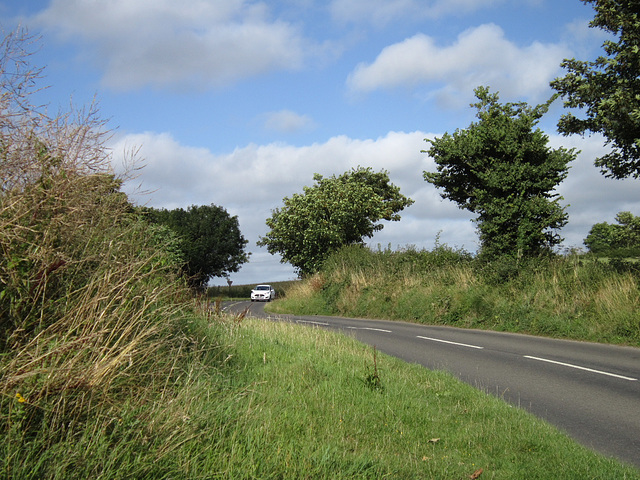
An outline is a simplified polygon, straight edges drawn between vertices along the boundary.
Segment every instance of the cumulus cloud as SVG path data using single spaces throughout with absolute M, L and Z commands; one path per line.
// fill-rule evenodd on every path
M 144 189 L 153 193 L 137 198 L 138 202 L 149 202 L 153 205 L 170 208 L 192 204 L 222 203 L 232 205 L 263 205 L 266 211 L 279 205 L 283 197 L 302 190 L 302 186 L 312 184 L 314 172 L 328 177 L 361 166 L 389 170 L 392 176 L 403 177 L 403 188 L 409 195 L 422 187 L 421 173 L 415 171 L 415 165 L 429 160 L 419 151 L 423 146 L 424 134 L 419 132 L 410 133 L 392 132 L 385 137 L 375 140 L 361 140 L 338 136 L 321 143 L 297 147 L 280 143 L 261 145 L 251 144 L 224 154 L 217 154 L 207 149 L 181 145 L 168 133 L 146 133 L 124 135 L 111 145 L 116 166 L 120 164 L 125 152 L 138 148 L 142 167 L 139 179 Z
M 369 240 L 369 245 L 395 248 L 411 245 L 421 248 L 432 248 L 437 238 L 442 243 L 472 251 L 479 247 L 472 214 L 458 208 L 456 204 L 442 199 L 438 190 L 423 180 L 423 171 L 435 171 L 435 163 L 419 150 L 425 148 L 424 138 L 433 138 L 433 133 L 417 132 L 389 132 L 386 136 L 375 139 L 354 139 L 344 136 L 331 137 L 326 142 L 297 147 L 284 144 L 250 145 L 225 153 L 215 153 L 207 149 L 182 145 L 167 133 L 144 133 L 122 137 L 113 143 L 114 163 L 118 164 L 123 152 L 137 144 L 145 165 L 138 179 L 125 185 L 125 190 L 135 202 L 156 207 L 174 208 L 192 205 L 216 204 L 224 207 L 233 215 L 238 215 L 241 230 L 249 242 L 248 248 L 252 253 L 251 261 L 232 277 L 236 283 L 260 281 L 261 274 L 270 273 L 269 281 L 293 279 L 293 269 L 254 244 L 267 230 L 265 222 L 274 208 L 281 206 L 283 197 L 302 191 L 304 185 L 311 185 L 314 172 L 328 177 L 359 166 L 388 171 L 392 182 L 399 186 L 402 193 L 414 199 L 416 203 L 404 211 L 400 222 L 383 222 L 385 228 Z M 569 223 L 561 232 L 567 246 L 580 247 L 592 224 L 604 221 L 613 222 L 616 213 L 623 210 L 640 211 L 640 193 L 634 180 L 613 180 L 605 178 L 593 164 L 593 159 L 604 151 L 602 139 L 598 137 L 582 138 L 551 136 L 551 146 L 578 147 L 582 152 L 558 191 L 564 198 L 563 205 L 568 205 Z M 152 194 L 137 195 L 134 190 L 139 183 Z
M 558 188 L 558 193 L 565 198 L 564 204 L 568 205 L 569 225 L 561 232 L 565 240 L 564 245 L 584 248 L 583 241 L 593 224 L 603 222 L 614 223 L 615 215 L 622 211 L 631 211 L 636 215 L 640 210 L 640 193 L 638 189 L 638 179 L 627 179 L 619 180 L 605 177 L 594 163 L 595 158 L 602 156 L 608 149 L 604 146 L 604 138 L 598 134 L 587 138 L 575 137 L 565 137 L 554 135 L 550 138 L 550 144 L 554 146 L 575 147 L 581 151 L 576 161 L 572 163 L 567 179 Z
M 67 40 L 77 40 L 91 49 L 91 58 L 105 70 L 103 84 L 116 89 L 130 89 L 150 85 L 160 88 L 205 88 L 221 86 L 239 79 L 279 69 L 291 70 L 300 68 L 312 46 L 307 42 L 298 28 L 284 21 L 272 20 L 264 3 L 250 3 L 245 0 L 227 0 L 223 1 L 193 0 L 178 2 L 171 0 L 114 0 L 100 3 L 74 0 L 53 0 L 50 5 L 33 19 L 33 23 L 51 29 Z
M 522 48 L 505 38 L 504 31 L 496 24 L 485 24 L 461 33 L 453 44 L 443 47 L 438 45 L 435 39 L 423 34 L 418 34 L 399 43 L 385 47 L 372 64 L 362 63 L 350 74 L 347 81 L 351 90 L 362 92 L 406 86 L 429 85 L 435 90 L 434 94 L 444 99 L 465 98 L 465 104 L 470 94 L 477 85 L 488 85 L 508 96 L 526 96 L 537 99 L 549 90 L 549 83 L 559 71 L 559 63 L 571 53 L 565 46 L 535 42 Z
M 286 134 L 298 132 L 298 131 L 312 129 L 315 125 L 310 116 L 302 115 L 287 109 L 268 113 L 263 116 L 264 124 L 264 128 L 267 130 Z

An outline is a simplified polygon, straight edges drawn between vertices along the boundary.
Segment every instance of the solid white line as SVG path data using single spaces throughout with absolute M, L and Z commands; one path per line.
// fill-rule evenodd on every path
M 637 381 L 637 379 L 620 375 L 615 374 L 608 372 L 596 370 L 580 366 L 547 359 L 537 357 L 529 356 L 523 356 L 526 358 L 545 362 L 559 365 L 568 367 L 582 370 L 594 373 L 605 375 L 621 379 L 631 381 Z
M 388 330 L 380 329 L 376 328 L 364 327 L 358 327 L 350 326 L 345 328 L 349 329 L 360 330 L 365 330 L 381 332 L 386 333 L 392 333 L 392 331 Z
M 418 338 L 438 342 L 455 345 L 460 346 L 477 349 L 485 349 L 483 348 L 485 347 L 466 344 L 439 339 L 427 337 L 419 336 L 416 337 Z

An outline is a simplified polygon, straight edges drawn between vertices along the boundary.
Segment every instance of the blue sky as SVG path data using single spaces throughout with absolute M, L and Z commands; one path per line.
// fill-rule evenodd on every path
M 284 198 L 312 184 L 313 174 L 336 175 L 360 165 L 389 171 L 390 179 L 416 203 L 404 211 L 401 222 L 389 222 L 368 244 L 432 248 L 436 241 L 475 252 L 478 246 L 472 215 L 441 199 L 439 192 L 423 180 L 422 171 L 435 169 L 433 161 L 420 151 L 428 146 L 423 140 L 467 127 L 473 119 L 473 88 L 483 84 L 500 93 L 501 100 L 541 103 L 551 97 L 550 80 L 563 74 L 559 64 L 565 58 L 589 59 L 599 55 L 605 37 L 601 31 L 588 28 L 594 10 L 578 0 L 297 0 L 268 1 L 228 0 L 0 0 L 0 17 L 5 32 L 21 25 L 42 38 L 32 63 L 46 68 L 42 101 L 54 108 L 97 101 L 115 134 L 109 142 L 114 170 L 122 172 L 125 153 L 137 148 L 139 175 L 124 186 L 132 202 L 166 208 L 216 204 L 238 217 L 252 260 L 230 278 L 237 284 L 294 279 L 294 270 L 255 244 L 267 230 L 265 220 Z M 607 180 L 593 165 L 594 158 L 606 151 L 601 137 L 560 137 L 554 128 L 563 106 L 558 100 L 541 123 L 553 146 L 575 147 L 583 151 L 558 189 L 569 214 L 569 223 L 561 232 L 566 247 L 579 247 L 594 222 L 613 222 L 616 212 L 628 210 L 640 215 L 640 195 L 636 180 Z

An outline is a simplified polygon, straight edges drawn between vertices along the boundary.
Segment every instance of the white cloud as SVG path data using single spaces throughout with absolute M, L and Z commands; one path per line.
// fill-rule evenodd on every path
M 68 40 L 77 40 L 96 50 L 90 57 L 105 70 L 103 81 L 107 86 L 118 89 L 128 89 L 151 85 L 161 88 L 184 86 L 199 88 L 217 87 L 242 78 L 280 69 L 296 69 L 302 66 L 308 51 L 313 50 L 296 27 L 286 22 L 270 19 L 267 7 L 262 3 L 251 4 L 244 0 L 227 0 L 223 1 L 193 0 L 178 2 L 174 0 L 113 0 L 106 2 L 67 0 L 53 0 L 49 6 L 34 18 L 34 24 L 50 28 Z
M 443 99 L 468 99 L 474 88 L 479 85 L 487 85 L 507 96 L 528 96 L 537 99 L 549 92 L 549 83 L 560 70 L 559 65 L 569 54 L 568 49 L 560 45 L 535 42 L 528 46 L 520 47 L 506 39 L 503 30 L 495 24 L 485 24 L 462 33 L 452 45 L 440 47 L 433 38 L 423 34 L 418 34 L 399 43 L 391 45 L 382 50 L 373 63 L 358 65 L 348 78 L 348 85 L 354 91 L 368 92 L 379 89 L 421 85 L 431 85 L 436 95 Z
M 294 133 L 303 130 L 312 129 L 315 125 L 311 117 L 305 115 L 301 115 L 289 110 L 282 110 L 274 112 L 269 112 L 263 116 L 264 122 L 264 129 L 281 133 Z
M 572 163 L 567 179 L 559 186 L 558 191 L 565 199 L 564 204 L 568 204 L 569 224 L 561 233 L 565 240 L 565 245 L 584 248 L 583 241 L 593 224 L 603 222 L 613 223 L 616 214 L 621 211 L 632 211 L 635 215 L 640 214 L 640 192 L 637 179 L 618 180 L 605 177 L 594 163 L 595 158 L 603 155 L 608 149 L 604 147 L 604 138 L 598 134 L 587 138 L 552 135 L 549 142 L 553 146 L 575 147 L 581 151 L 576 161 Z
M 250 264 L 245 265 L 234 281 L 251 283 L 265 278 L 256 272 L 272 269 L 273 274 L 284 280 L 292 277 L 293 268 L 279 265 L 279 257 L 264 256 L 265 249 L 256 247 L 255 242 L 267 232 L 265 221 L 271 214 L 271 209 L 281 206 L 283 197 L 302 191 L 304 186 L 313 184 L 313 173 L 319 173 L 325 176 L 342 173 L 358 166 L 372 167 L 376 171 L 384 169 L 390 172 L 391 181 L 401 187 L 401 192 L 413 198 L 428 187 L 422 179 L 422 171 L 430 161 L 420 151 L 423 147 L 425 134 L 418 132 L 409 133 L 391 132 L 386 136 L 375 140 L 357 140 L 342 136 L 333 137 L 325 142 L 299 147 L 284 144 L 250 145 L 220 155 L 205 149 L 181 145 L 169 133 L 148 133 L 125 135 L 111 145 L 114 155 L 114 165 L 120 164 L 124 153 L 137 145 L 143 166 L 138 178 L 125 185 L 125 190 L 136 203 L 169 209 L 193 205 L 215 204 L 225 207 L 230 214 L 238 216 L 242 233 L 250 242 L 248 249 L 253 253 Z M 420 206 L 411 206 L 403 217 L 409 221 L 413 217 L 420 223 L 424 217 L 435 217 L 435 226 L 422 232 L 431 247 L 435 236 L 447 220 L 437 213 L 444 205 L 436 194 L 421 198 Z M 402 241 L 402 230 L 396 233 L 390 232 L 392 243 L 405 245 L 413 240 Z M 459 210 L 446 206 L 450 212 L 459 219 L 464 217 Z M 134 193 L 139 185 L 150 194 L 142 195 Z M 390 227 L 393 222 L 385 222 L 385 228 Z
M 205 149 L 182 145 L 168 134 L 144 133 L 122 137 L 112 145 L 116 164 L 124 151 L 135 145 L 140 146 L 146 165 L 137 181 L 153 193 L 146 196 L 130 195 L 133 200 L 156 207 L 174 208 L 192 205 L 216 204 L 225 207 L 230 214 L 238 216 L 242 233 L 249 241 L 248 250 L 253 253 L 250 263 L 231 277 L 236 284 L 291 279 L 294 275 L 291 266 L 279 264 L 279 257 L 268 256 L 265 249 L 256 247 L 255 242 L 268 231 L 265 222 L 273 208 L 281 206 L 283 197 L 302 191 L 303 186 L 312 184 L 313 172 L 328 176 L 360 166 L 389 171 L 391 181 L 400 187 L 402 193 L 414 199 L 416 203 L 404 211 L 400 222 L 383 222 L 384 228 L 367 243 L 385 247 L 389 244 L 394 248 L 410 245 L 431 249 L 438 235 L 441 243 L 475 252 L 478 245 L 473 216 L 440 196 L 440 192 L 423 180 L 423 170 L 435 171 L 434 161 L 419 151 L 425 148 L 424 138 L 435 135 L 421 132 L 389 132 L 386 136 L 375 139 L 359 140 L 341 136 L 331 138 L 325 142 L 299 147 L 283 144 L 249 145 L 227 153 L 215 153 Z M 593 159 L 604 151 L 600 137 L 582 138 L 551 136 L 551 146 L 577 147 L 583 151 L 558 190 L 564 198 L 563 205 L 568 205 L 569 223 L 561 232 L 567 246 L 580 247 L 592 224 L 604 221 L 612 222 L 616 213 L 625 210 L 640 212 L 640 191 L 635 180 L 612 180 L 605 178 L 593 164 Z M 131 193 L 137 182 L 125 184 L 125 191 Z
M 593 18 L 585 18 L 581 19 L 577 19 L 566 25 L 565 30 L 565 35 L 566 41 L 570 44 L 576 58 L 584 60 L 594 60 L 596 57 L 604 54 L 602 47 L 603 43 L 608 40 L 616 41 L 616 36 L 606 31 L 599 28 L 590 27 L 589 23 Z

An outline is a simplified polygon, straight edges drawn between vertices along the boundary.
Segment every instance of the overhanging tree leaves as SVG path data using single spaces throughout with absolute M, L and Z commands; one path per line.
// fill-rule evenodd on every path
M 579 118 L 572 113 L 563 114 L 558 124 L 559 132 L 566 135 L 575 134 L 583 135 L 587 132 L 602 133 L 612 148 L 611 152 L 597 159 L 595 163 L 607 177 L 622 178 L 632 176 L 636 178 L 640 175 L 640 5 L 637 0 L 581 0 L 593 4 L 596 14 L 590 26 L 602 29 L 614 35 L 618 41 L 607 40 L 603 45 L 605 54 L 594 61 L 579 61 L 575 59 L 567 59 L 561 64 L 568 72 L 565 77 L 555 79 L 550 85 L 565 99 L 564 107 L 586 109 L 586 118 Z
M 270 254 L 280 254 L 283 262 L 287 262 L 294 266 L 302 276 L 318 270 L 328 254 L 346 245 L 362 243 L 363 238 L 369 238 L 384 227 L 378 221 L 383 220 L 396 221 L 400 220 L 399 212 L 414 202 L 400 193 L 399 188 L 391 183 L 386 171 L 374 172 L 369 168 L 358 167 L 339 176 L 324 178 L 318 174 L 314 175 L 315 184 L 310 187 L 304 187 L 304 193 L 283 198 L 284 207 L 273 210 L 272 216 L 265 221 L 270 231 L 258 241 L 258 245 L 266 246 Z
M 567 175 L 569 162 L 575 159 L 576 151 L 562 148 L 552 149 L 548 147 L 548 137 L 538 128 L 534 128 L 552 101 L 532 108 L 525 103 L 499 104 L 498 94 L 490 94 L 488 87 L 478 87 L 475 92 L 479 102 L 473 105 L 477 110 L 477 121 L 464 130 L 456 130 L 453 135 L 446 133 L 442 138 L 426 139 L 432 146 L 427 152 L 435 161 L 438 172 L 424 172 L 425 180 L 443 190 L 442 197 L 456 202 L 460 208 L 478 214 L 476 219 L 481 243 L 481 255 L 488 259 L 503 256 L 536 256 L 547 252 L 562 241 L 556 231 L 566 224 L 568 216 L 558 202 L 563 199 L 552 191 Z
M 150 208 L 144 209 L 145 216 L 153 223 L 165 225 L 178 235 L 180 248 L 185 264 L 183 269 L 191 287 L 204 288 L 211 278 L 226 276 L 232 272 L 237 272 L 242 264 L 248 262 L 248 255 L 244 250 L 247 243 L 240 231 L 237 217 L 229 215 L 225 209 L 215 205 L 194 206 L 185 209 L 180 208 L 172 210 L 158 210 Z

